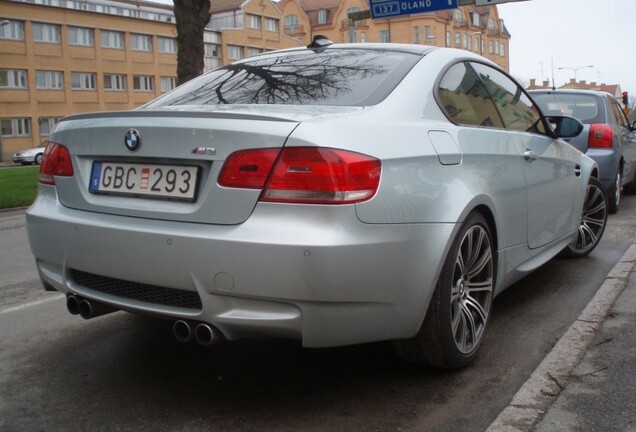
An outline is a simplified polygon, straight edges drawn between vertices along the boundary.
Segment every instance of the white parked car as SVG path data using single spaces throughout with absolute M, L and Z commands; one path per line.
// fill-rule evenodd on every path
M 38 147 L 25 150 L 15 153 L 12 157 L 13 163 L 19 163 L 23 165 L 27 165 L 34 164 L 40 165 L 42 161 L 43 155 L 46 147 Z

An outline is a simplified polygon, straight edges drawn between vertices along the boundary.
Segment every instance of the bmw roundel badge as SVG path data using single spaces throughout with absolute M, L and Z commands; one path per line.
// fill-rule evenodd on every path
M 141 146 L 141 139 L 140 135 L 138 131 L 134 129 L 130 129 L 126 132 L 124 141 L 127 148 L 132 152 L 138 151 Z

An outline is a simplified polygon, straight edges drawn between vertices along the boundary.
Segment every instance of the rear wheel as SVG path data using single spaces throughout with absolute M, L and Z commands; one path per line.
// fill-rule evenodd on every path
M 478 213 L 472 213 L 463 224 L 447 256 L 424 321 L 418 333 L 412 339 L 396 341 L 394 345 L 397 353 L 401 358 L 409 362 L 449 369 L 457 369 L 468 365 L 475 357 L 484 335 L 489 320 L 493 296 L 495 267 L 492 235 L 484 217 Z
M 43 157 L 43 154 L 41 153 L 39 153 L 35 156 L 34 161 L 37 165 L 41 165 Z
M 622 195 L 622 184 L 621 186 L 622 178 L 622 174 L 619 166 L 619 168 L 617 172 L 612 186 L 608 192 L 608 204 L 609 213 L 613 214 L 617 212 L 619 207 Z
M 605 228 L 607 222 L 608 210 L 608 200 L 601 184 L 596 178 L 590 178 L 588 185 L 580 223 L 576 238 L 563 250 L 562 255 L 566 257 L 580 258 L 585 256 L 592 252 L 599 243 Z

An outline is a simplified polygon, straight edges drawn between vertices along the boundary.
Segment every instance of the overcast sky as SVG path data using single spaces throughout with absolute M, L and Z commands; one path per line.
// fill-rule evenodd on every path
M 551 60 L 554 60 L 554 77 L 557 88 L 574 77 L 574 70 L 558 70 L 559 67 L 576 68 L 593 64 L 594 68 L 580 68 L 576 74 L 577 80 L 594 81 L 620 85 L 623 91 L 629 91 L 631 97 L 636 95 L 636 12 L 636 0 L 529 0 L 511 2 L 498 5 L 499 13 L 511 35 L 510 46 L 510 71 L 513 76 L 527 80 L 531 78 L 552 80 Z

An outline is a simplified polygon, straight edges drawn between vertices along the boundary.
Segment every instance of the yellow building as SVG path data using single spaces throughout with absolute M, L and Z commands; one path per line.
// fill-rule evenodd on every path
M 5 162 L 17 151 L 36 146 L 47 139 L 51 129 L 60 118 L 73 113 L 134 108 L 147 102 L 176 86 L 177 46 L 175 21 L 171 6 L 141 1 L 111 0 L 0 0 L 0 155 Z M 297 40 L 283 35 L 280 27 L 281 13 L 270 0 L 249 0 L 243 2 L 234 14 L 237 23 L 232 27 L 206 30 L 204 59 L 206 70 L 259 52 L 300 45 Z M 218 17 L 214 10 L 213 20 Z
M 509 43 L 510 35 L 500 17 L 496 6 L 463 6 L 459 8 L 414 15 L 394 17 L 387 19 L 363 19 L 352 23 L 348 18 L 348 12 L 369 10 L 369 0 L 282 0 L 278 5 L 283 14 L 283 34 L 300 39 L 305 46 L 318 34 L 323 35 L 335 42 L 357 42 L 361 43 L 386 42 L 423 44 L 464 49 L 481 54 L 509 71 Z

